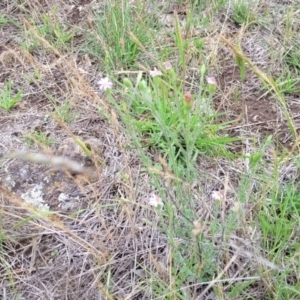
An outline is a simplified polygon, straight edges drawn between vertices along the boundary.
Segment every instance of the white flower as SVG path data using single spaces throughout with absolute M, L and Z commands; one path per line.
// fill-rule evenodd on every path
M 216 86 L 217 85 L 217 81 L 216 81 L 215 77 L 207 77 L 206 80 L 207 78 L 207 83 L 210 85 L 215 85 Z
M 148 203 L 152 206 L 157 207 L 159 205 L 164 206 L 162 199 L 153 193 L 149 199 L 149 202 Z
M 163 73 L 155 68 L 152 72 L 152 70 L 149 71 L 150 76 L 152 77 L 161 76 L 162 74 Z
M 223 194 L 219 191 L 213 191 L 211 195 L 212 199 L 217 200 L 222 200 L 223 198 Z
M 172 65 L 170 61 L 167 61 L 163 63 L 164 68 L 167 70 L 168 70 L 172 69 Z
M 111 80 L 107 77 L 100 79 L 97 83 L 99 86 L 100 91 L 106 91 L 108 89 L 112 89 L 113 84 Z

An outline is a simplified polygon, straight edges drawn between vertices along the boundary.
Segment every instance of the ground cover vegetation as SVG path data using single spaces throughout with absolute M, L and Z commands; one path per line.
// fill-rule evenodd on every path
M 0 7 L 0 299 L 300 299 L 300 260 L 299 117 L 300 67 L 299 22 L 300 1 L 192 0 L 179 1 L 133 0 L 79 0 L 73 1 L 51 0 L 2 0 Z

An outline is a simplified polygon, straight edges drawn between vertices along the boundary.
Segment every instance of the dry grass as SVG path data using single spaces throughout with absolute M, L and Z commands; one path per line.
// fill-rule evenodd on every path
M 299 218 L 292 205 L 284 202 L 285 187 L 291 185 L 296 196 L 298 181 L 298 94 L 283 92 L 282 83 L 275 80 L 288 68 L 284 59 L 297 35 L 297 23 L 293 14 L 299 5 L 289 6 L 271 1 L 256 2 L 257 23 L 239 26 L 233 22 L 233 6 L 228 2 L 216 9 L 218 1 L 195 8 L 194 15 L 189 13 L 193 5 L 167 3 L 146 5 L 140 14 L 140 0 L 131 3 L 138 13 L 137 23 L 148 35 L 153 34 L 153 40 L 144 45 L 133 31 L 130 35 L 141 50 L 130 67 L 120 60 L 112 71 L 103 55 L 92 55 L 88 35 L 92 33 L 100 48 L 109 51 L 105 40 L 97 33 L 93 14 L 106 8 L 104 3 L 82 0 L 70 5 L 61 0 L 6 1 L 0 3 L 0 17 L 5 16 L 6 24 L 0 26 L 0 90 L 11 78 L 14 93 L 22 90 L 22 100 L 8 112 L 0 110 L 0 262 L 0 299 L 279 299 L 283 297 L 297 299 L 299 284 L 299 245 L 297 241 L 298 223 L 283 223 L 285 218 Z M 144 79 L 148 70 L 158 67 L 166 60 L 171 60 L 183 83 L 183 92 L 195 95 L 201 90 L 199 66 L 205 63 L 208 67 L 207 75 L 215 76 L 219 84 L 210 109 L 221 113 L 217 122 L 232 121 L 222 132 L 243 139 L 228 146 L 231 155 L 208 155 L 200 150 L 192 167 L 182 166 L 158 148 L 145 147 L 125 119 L 117 105 L 125 99 L 120 89 L 115 91 L 113 104 L 109 95 L 99 91 L 97 80 L 107 74 L 115 79 L 115 87 L 127 74 L 134 82 L 138 70 L 142 70 Z M 12 151 L 39 152 L 51 157 L 64 156 L 83 165 L 84 172 L 74 172 L 63 165 L 39 165 L 27 160 L 21 161 L 8 156 Z M 49 210 L 41 210 L 24 202 L 24 195 L 37 187 Z M 149 199 L 154 192 L 164 199 L 165 207 L 159 210 L 149 206 Z M 273 211 L 269 204 L 273 195 L 283 205 Z M 150 28 L 144 17 L 151 13 L 158 24 Z M 270 230 L 280 222 L 285 231 L 282 236 Z M 185 42 L 184 61 L 180 64 L 180 39 Z M 56 34 L 73 33 L 68 42 L 62 42 Z M 283 247 L 273 239 L 277 234 L 279 240 L 288 236 Z M 219 191 L 220 199 L 211 199 L 212 191 Z M 241 79 L 243 66 L 247 69 L 245 80 Z M 51 31 L 51 24 L 60 24 L 56 31 Z M 174 37 L 176 24 L 178 28 L 177 45 Z M 263 221 L 268 216 L 271 229 Z M 35 133 L 30 143 L 26 137 Z M 55 141 L 48 144 L 42 138 Z

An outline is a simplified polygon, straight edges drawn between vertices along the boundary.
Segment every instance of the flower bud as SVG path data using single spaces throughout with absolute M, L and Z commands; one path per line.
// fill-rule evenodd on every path
M 201 67 L 200 71 L 201 73 L 201 77 L 203 78 L 205 74 L 206 70 L 206 66 L 203 64 Z
M 184 96 L 184 101 L 187 106 L 191 106 L 192 104 L 192 95 L 189 93 L 185 93 Z
M 133 86 L 133 85 L 130 79 L 128 78 L 124 78 L 123 81 L 124 85 L 128 88 L 132 88 Z
M 147 84 L 145 80 L 141 80 L 138 85 L 139 89 L 139 90 L 144 91 L 148 90 L 147 89 Z
M 207 80 L 209 92 L 211 95 L 215 93 L 214 92 L 216 91 L 217 86 L 217 82 L 215 78 L 216 77 L 207 77 Z

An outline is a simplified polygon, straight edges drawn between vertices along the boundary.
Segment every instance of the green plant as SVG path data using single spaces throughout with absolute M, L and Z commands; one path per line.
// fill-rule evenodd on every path
M 241 57 L 237 56 L 236 57 L 236 62 L 240 70 L 240 77 L 241 81 L 244 81 L 246 77 L 246 65 L 244 61 Z M 241 47 L 240 46 L 238 47 L 241 52 Z
M 59 106 L 54 98 L 49 94 L 46 95 L 46 96 L 52 104 L 54 108 L 54 114 L 56 118 L 60 121 L 68 123 L 73 121 L 76 117 L 76 115 L 71 112 L 71 110 L 72 106 L 70 101 L 65 101 Z
M 250 23 L 254 21 L 255 20 L 255 16 L 252 9 L 253 9 L 253 3 L 250 2 L 252 1 L 239 0 L 235 0 L 233 3 L 233 19 L 237 24 L 241 25 L 246 23 Z
M 3 26 L 4 26 L 9 23 L 13 24 L 16 28 L 22 29 L 23 27 L 11 17 L 9 15 L 1 14 L 0 15 L 0 27 Z
M 13 97 L 12 92 L 12 80 L 9 79 L 4 88 L 1 92 L 0 101 L 0 108 L 4 109 L 6 111 L 10 111 L 20 100 L 22 96 L 22 92 L 21 90 L 16 94 Z
M 57 300 L 66 293 L 70 299 L 104 298 L 172 299 L 299 299 L 300 282 L 299 211 L 300 194 L 297 173 L 300 164 L 296 118 L 289 104 L 296 103 L 299 83 L 299 44 L 297 40 L 297 4 L 285 5 L 269 1 L 187 0 L 166 1 L 118 0 L 93 1 L 91 14 L 84 9 L 81 25 L 68 24 L 68 17 L 78 8 L 63 6 L 45 13 L 30 1 L 18 0 L 18 15 L 0 17 L 0 25 L 17 33 L 15 38 L 26 41 L 26 50 L 35 48 L 35 53 L 9 48 L 1 58 L 13 57 L 9 65 L 3 64 L 4 74 L 22 70 L 21 77 L 25 81 L 29 104 L 0 119 L 0 124 L 16 124 L 20 115 L 27 121 L 19 125 L 31 124 L 33 110 L 41 118 L 50 116 L 49 105 L 35 100 L 33 89 L 53 103 L 52 116 L 58 124 L 50 136 L 70 136 L 73 140 L 61 140 L 63 149 L 75 146 L 80 148 L 82 155 L 75 155 L 83 165 L 64 157 L 24 152 L 0 156 L 1 179 L 5 185 L 0 190 L 4 195 L 0 221 L 0 260 L 5 289 L 0 290 L 0 297 L 15 299 L 50 293 Z M 17 196 L 25 192 L 24 188 L 34 185 L 36 179 L 42 179 L 37 197 L 43 192 L 53 211 L 43 213 L 28 205 Z M 96 127 L 96 120 L 84 127 L 84 133 L 77 137 L 79 123 L 69 125 L 75 110 L 85 119 L 90 117 L 97 102 L 102 124 Z M 272 101 L 277 101 L 277 110 L 288 120 L 285 125 L 270 111 L 262 122 L 254 122 L 248 113 L 266 107 Z M 293 135 L 294 143 L 284 156 L 277 148 L 277 129 L 265 140 L 265 133 L 275 126 L 286 139 L 291 136 L 286 124 Z M 27 142 L 50 146 L 54 141 L 38 128 L 24 137 Z M 67 90 L 59 90 L 54 74 L 56 66 L 65 73 Z M 51 167 L 47 172 L 43 166 L 34 174 L 29 173 L 39 161 Z M 12 25 L 14 16 L 25 24 L 28 31 Z M 70 45 L 69 34 L 79 29 L 81 33 Z M 15 148 L 10 139 L 5 139 L 1 148 Z M 111 78 L 90 78 L 100 70 Z M 252 62 L 242 51 L 250 44 Z M 234 54 L 233 60 L 220 42 L 220 38 Z M 18 262 L 28 262 L 28 272 L 24 273 Z M 81 283 L 93 281 L 93 286 L 83 287 Z M 15 165 L 17 158 L 24 159 L 26 163 Z M 84 101 L 85 105 L 73 105 L 72 98 L 78 103 Z M 237 31 L 231 20 L 242 26 Z M 73 260 L 65 256 L 77 252 Z M 100 85 L 98 91 L 90 82 Z M 265 102 L 250 101 L 256 97 Z M 49 96 L 50 91 L 61 100 Z M 10 179 L 17 179 L 14 188 Z M 217 79 L 207 74 L 219 74 Z M 60 276 L 59 270 L 65 271 L 65 276 Z M 38 288 L 32 292 L 33 282 Z M 158 69 L 149 72 L 153 65 Z M 17 92 L 14 85 L 11 95 Z M 229 40 L 221 37 L 225 33 Z M 243 140 L 232 144 L 235 139 Z
M 70 112 L 71 108 L 71 105 L 69 101 L 64 102 L 61 106 L 57 106 L 54 102 L 54 101 L 51 102 L 53 103 L 55 110 L 55 115 L 60 121 L 68 123 L 73 121 L 75 119 L 75 115 Z
M 30 133 L 26 135 L 25 136 L 25 140 L 29 143 L 40 143 L 43 145 L 47 146 L 51 146 L 54 142 L 55 141 L 51 138 L 49 138 L 47 134 L 43 132 L 39 131 L 35 131 Z
M 300 80 L 300 78 L 298 74 L 298 72 L 296 69 L 295 72 L 297 74 L 293 75 L 292 72 L 288 69 L 285 70 L 287 71 L 283 71 L 281 75 L 277 80 L 276 78 L 276 83 L 281 93 L 286 94 L 292 94 L 299 93 L 300 89 L 300 84 L 299 86 Z
M 241 98 L 240 92 L 238 88 L 235 88 L 233 91 L 232 97 L 233 95 L 233 101 L 236 103 L 240 101 L 240 96 Z
M 142 9 L 133 11 L 132 6 L 128 0 L 121 1 L 113 0 L 107 0 L 103 12 L 94 16 L 93 23 L 95 27 L 93 31 L 88 36 L 88 43 L 85 51 L 103 61 L 108 70 L 129 67 L 134 64 L 140 52 L 140 49 L 136 41 L 131 37 L 130 33 L 134 35 L 143 46 L 150 41 L 149 29 L 146 27 L 146 23 L 149 18 L 142 15 Z
M 39 36 L 45 39 L 52 45 L 56 48 L 62 49 L 66 49 L 66 45 L 74 35 L 74 31 L 67 31 L 60 23 L 56 16 L 56 8 L 53 8 L 49 13 L 42 15 L 42 18 L 39 25 L 39 21 L 35 26 L 36 31 Z M 27 38 L 22 44 L 27 49 L 32 50 L 38 47 L 41 47 L 41 43 L 34 35 L 31 31 L 25 31 Z
M 300 229 L 300 195 L 299 188 L 294 184 L 290 184 L 278 192 L 274 192 L 262 208 L 258 215 L 260 228 L 262 233 L 262 238 L 264 251 L 267 253 L 268 259 L 276 265 L 283 265 L 285 269 L 280 272 L 280 276 L 276 271 L 272 273 L 277 275 L 271 280 L 272 288 L 278 299 L 297 299 L 300 295 L 299 285 L 297 283 L 299 280 L 299 269 L 297 269 L 297 263 L 299 262 L 300 244 L 298 238 L 298 233 Z
M 179 52 L 180 61 L 182 69 L 183 68 L 185 68 L 186 62 L 186 58 L 185 56 L 188 44 L 187 43 L 185 39 L 183 38 L 183 34 L 182 29 L 179 22 L 178 16 L 176 16 L 175 21 L 175 40 L 177 48 Z
M 1 14 L 0 17 L 0 27 L 6 25 L 9 21 L 6 16 Z
M 125 100 L 119 108 L 125 124 L 130 125 L 131 132 L 141 133 L 141 142 L 144 147 L 156 147 L 165 154 L 175 158 L 182 157 L 184 161 L 190 163 L 196 159 L 198 153 L 225 153 L 225 145 L 237 139 L 226 137 L 219 137 L 218 132 L 227 125 L 225 124 L 218 124 L 216 120 L 218 116 L 211 108 L 211 101 L 215 88 L 214 84 L 204 85 L 205 66 L 201 68 L 202 75 L 200 82 L 201 89 L 198 95 L 192 95 L 189 93 L 182 93 L 182 86 L 173 68 L 169 68 L 164 75 L 160 77 L 161 72 L 157 70 L 149 73 L 153 76 L 148 82 L 142 78 L 142 73 L 138 75 L 135 85 L 127 78 L 123 81 L 126 86 Z
M 92 157 L 92 153 L 90 149 L 87 146 L 80 138 L 76 137 L 74 137 L 74 140 L 76 143 L 82 150 L 86 155 L 88 157 Z
M 297 33 L 297 29 L 296 31 L 297 25 L 294 23 L 297 23 L 295 18 L 294 20 L 294 17 L 295 9 L 294 5 L 290 5 L 292 6 L 288 6 L 285 16 L 285 24 L 284 33 L 282 34 L 284 39 L 284 44 L 291 42 L 294 37 L 295 39 Z
M 297 41 L 293 40 L 292 43 L 286 52 L 284 56 L 284 60 L 287 64 L 287 65 L 296 69 L 299 70 L 300 62 L 300 43 Z

